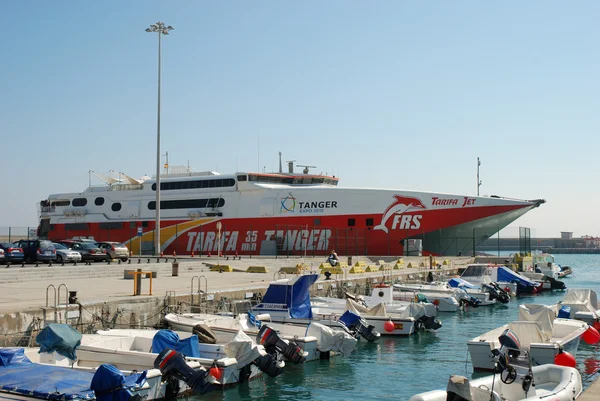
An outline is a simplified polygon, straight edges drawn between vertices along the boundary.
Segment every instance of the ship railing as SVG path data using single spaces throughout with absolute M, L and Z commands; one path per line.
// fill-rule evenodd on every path
M 143 184 L 114 184 L 116 185 L 104 186 L 91 186 L 87 188 L 85 192 L 97 192 L 114 191 L 137 190 L 143 190 Z

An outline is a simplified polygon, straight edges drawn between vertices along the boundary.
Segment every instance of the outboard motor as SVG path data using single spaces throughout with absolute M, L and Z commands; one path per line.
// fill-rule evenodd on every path
M 287 343 L 280 338 L 277 332 L 267 325 L 262 325 L 257 336 L 257 343 L 258 343 L 264 346 L 268 353 L 272 354 L 277 352 L 285 356 L 286 359 L 296 364 L 303 363 L 306 359 L 298 345 L 292 342 Z
M 490 294 L 490 299 L 495 299 L 502 303 L 508 303 L 510 300 L 509 294 L 496 283 L 492 281 L 492 283 L 482 285 L 482 288 Z
M 252 363 L 257 366 L 260 370 L 266 374 L 271 377 L 275 377 L 283 373 L 283 368 L 285 364 L 279 363 L 276 358 L 270 354 L 266 354 L 268 355 L 261 356 L 257 358 Z
M 466 294 L 461 297 L 459 301 L 461 308 L 465 306 L 465 305 L 470 306 L 476 308 L 480 306 L 481 301 L 478 299 L 474 297 L 469 295 L 465 292 Z
M 208 372 L 205 370 L 195 370 L 188 366 L 182 354 L 170 348 L 166 348 L 158 355 L 154 362 L 154 367 L 160 370 L 163 376 L 168 380 L 173 378 L 184 381 L 196 394 L 204 394 L 209 391 L 216 389 L 217 388 L 207 381 Z
M 428 316 L 424 315 L 417 319 L 416 324 L 417 322 L 417 327 L 421 328 L 421 327 L 429 331 L 433 331 L 437 330 L 442 327 L 442 324 L 440 320 L 433 316 Z
M 369 342 L 373 342 L 380 338 L 381 334 L 375 330 L 374 326 L 370 325 L 359 315 L 350 311 L 346 311 L 340 317 L 338 321 L 343 323 L 352 333 L 354 335 L 359 334 Z
M 565 290 L 566 288 L 566 286 L 563 281 L 556 280 L 555 278 L 548 276 L 543 277 L 546 278 L 550 283 L 551 290 Z
M 501 345 L 500 349 L 492 350 L 492 354 L 497 357 L 496 368 L 497 373 L 508 369 L 509 363 L 509 359 L 517 359 L 521 352 L 521 345 L 517 335 L 509 329 L 505 329 L 498 338 Z

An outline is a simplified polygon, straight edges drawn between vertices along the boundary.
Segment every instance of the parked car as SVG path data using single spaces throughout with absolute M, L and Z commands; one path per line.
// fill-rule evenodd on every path
M 66 246 L 60 243 L 53 243 L 56 249 L 57 263 L 68 262 L 79 262 L 82 260 L 82 256 L 80 252 L 70 249 Z
M 0 243 L 0 250 L 2 250 L 4 254 L 4 260 L 0 259 L 0 263 L 22 263 L 24 260 L 24 256 L 23 249 L 17 246 L 12 243 L 8 243 Z
M 119 259 L 124 262 L 128 261 L 129 255 L 129 249 L 124 245 L 117 242 L 113 242 L 107 241 L 105 242 L 97 242 L 97 246 L 104 250 L 106 250 L 107 258 L 112 259 Z
M 0 249 L 0 264 L 4 263 L 5 261 L 5 254 L 3 249 Z
M 35 240 L 20 240 L 14 243 L 17 246 L 23 250 L 25 263 L 46 262 L 52 262 L 56 260 L 56 250 L 51 241 L 37 239 Z
M 62 240 L 56 242 L 63 244 L 71 250 L 79 252 L 84 262 L 88 261 L 93 262 L 106 260 L 106 252 L 99 248 L 95 243 L 89 242 L 81 242 L 78 240 Z

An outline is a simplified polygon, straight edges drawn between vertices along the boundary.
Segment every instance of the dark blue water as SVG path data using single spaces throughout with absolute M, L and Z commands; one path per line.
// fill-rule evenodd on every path
M 329 361 L 318 361 L 295 366 L 287 365 L 285 373 L 276 378 L 263 378 L 217 393 L 201 396 L 203 400 L 315 400 L 331 401 L 336 400 L 380 400 L 384 399 L 407 400 L 416 393 L 445 387 L 450 374 L 460 374 L 473 378 L 472 370 L 466 344 L 471 338 L 516 319 L 518 315 L 518 304 L 526 303 L 554 304 L 563 298 L 565 292 L 558 291 L 513 299 L 508 306 L 500 305 L 479 308 L 457 313 L 440 313 L 444 326 L 436 333 L 421 333 L 405 338 L 383 338 L 374 343 L 360 342 L 354 353 L 344 358 L 340 357 Z M 590 288 L 600 294 L 600 255 L 555 255 L 556 262 L 573 268 L 574 273 L 571 277 L 563 279 L 568 288 Z M 582 341 L 577 354 L 578 367 L 584 380 L 584 387 L 590 382 L 591 376 L 600 366 L 600 345 L 587 345 Z

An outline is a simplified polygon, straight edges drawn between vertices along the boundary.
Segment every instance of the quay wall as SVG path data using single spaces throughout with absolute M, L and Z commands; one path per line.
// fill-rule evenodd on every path
M 277 274 L 279 269 L 274 261 L 262 261 L 262 265 L 267 265 L 267 273 L 250 274 L 241 269 L 228 273 L 209 272 L 209 263 L 181 261 L 178 277 L 172 277 L 172 263 L 119 265 L 107 267 L 103 263 L 101 272 L 99 266 L 83 267 L 59 267 L 64 270 L 51 271 L 55 267 L 14 267 L 0 270 L 0 285 L 10 288 L 0 298 L 13 296 L 16 301 L 0 305 L 0 346 L 35 346 L 35 337 L 40 329 L 53 322 L 68 323 L 83 333 L 92 333 L 101 328 L 132 328 L 159 327 L 165 314 L 171 312 L 225 311 L 234 301 L 260 299 L 273 279 L 294 276 Z M 323 274 L 311 289 L 311 295 L 342 297 L 344 291 L 363 294 L 371 289 L 372 285 L 379 282 L 399 279 L 405 281 L 424 279 L 430 270 L 426 267 L 420 267 L 369 273 L 332 275 L 328 281 Z M 134 296 L 128 291 L 133 285 L 133 280 L 124 280 L 123 270 L 136 267 L 157 272 L 154 295 L 142 295 Z M 72 288 L 78 288 L 81 299 L 71 304 L 67 303 L 66 284 L 62 295 L 59 287 L 58 301 L 54 301 L 55 293 L 47 288 L 51 276 L 54 284 L 62 280 Z M 462 262 L 433 270 L 435 276 L 455 275 Z M 199 273 L 207 276 L 211 289 L 201 283 L 194 286 L 192 275 Z M 77 281 L 68 281 L 67 277 L 74 277 L 77 273 L 85 277 L 79 281 L 90 284 L 84 287 Z M 35 297 L 26 294 L 25 288 L 36 287 Z M 119 285 L 127 287 L 127 292 L 118 295 Z M 143 279 L 143 291 L 147 291 L 149 279 Z M 231 288 L 234 280 L 240 280 L 241 284 L 238 288 Z M 256 265 L 258 260 L 243 262 L 247 265 Z M 164 292 L 160 292 L 160 282 L 166 283 Z M 29 278 L 26 274 L 30 269 L 36 278 Z M 278 261 L 280 265 L 297 263 Z M 46 292 L 46 302 L 44 306 L 44 288 Z M 319 272 L 318 268 L 313 267 L 312 272 Z M 15 277 L 23 278 L 20 284 Z M 471 260 L 463 258 L 465 264 Z M 168 289 L 179 288 L 177 292 Z M 188 287 L 191 279 L 193 287 Z

